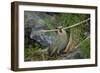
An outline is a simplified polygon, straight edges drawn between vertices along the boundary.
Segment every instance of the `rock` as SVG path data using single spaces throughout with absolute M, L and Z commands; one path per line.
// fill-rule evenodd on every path
M 25 28 L 30 28 L 31 29 L 30 36 L 29 34 L 27 35 L 31 37 L 30 38 L 30 39 L 35 40 L 38 44 L 39 42 L 39 46 L 40 44 L 42 48 L 49 48 L 49 52 L 56 53 L 54 52 L 59 53 L 60 50 L 64 49 L 67 45 L 68 40 L 67 39 L 67 34 L 65 30 L 63 30 L 63 32 L 58 31 L 54 32 L 56 31 L 50 32 L 39 32 L 37 31 L 45 30 L 49 29 L 47 25 L 50 25 L 45 23 L 47 22 L 43 20 L 49 19 L 52 23 L 52 25 L 55 21 L 55 18 L 45 13 L 33 12 L 29 11 L 25 11 L 25 16 L 24 14 L 25 18 Z M 27 33 L 26 29 L 25 31 L 25 35 Z M 54 27 L 51 29 L 56 29 Z

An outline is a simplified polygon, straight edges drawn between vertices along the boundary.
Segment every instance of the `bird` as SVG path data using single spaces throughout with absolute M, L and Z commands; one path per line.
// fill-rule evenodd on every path
M 42 28 L 46 27 L 42 25 L 43 26 L 39 25 L 41 26 L 35 25 L 39 27 L 36 27 L 37 31 L 36 29 L 35 31 L 33 27 L 32 30 L 30 34 L 30 38 L 37 41 L 43 48 L 48 48 L 48 50 L 51 56 L 52 55 L 56 53 L 60 54 L 61 50 L 65 49 L 67 45 L 69 40 L 68 39 L 68 32 L 67 34 L 66 30 L 77 26 L 90 20 L 90 18 L 87 19 L 82 21 L 71 26 L 65 27 L 59 26 L 55 29 L 50 29 L 52 30 L 46 29 L 39 29 L 37 28 Z
M 67 32 L 63 29 L 62 28 L 64 27 L 61 26 L 57 27 L 57 29 L 56 33 L 57 33 L 55 37 L 55 40 L 51 46 L 49 52 L 50 50 L 51 55 L 55 53 L 55 51 L 58 55 L 61 51 L 61 50 L 65 48 L 68 42 L 68 36 Z

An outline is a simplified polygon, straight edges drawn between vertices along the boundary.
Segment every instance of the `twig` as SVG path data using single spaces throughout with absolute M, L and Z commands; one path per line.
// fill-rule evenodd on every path
M 67 27 L 61 29 L 69 29 L 77 26 L 90 20 L 90 18 L 87 19 L 80 22 Z M 44 33 L 47 32 L 51 32 L 58 31 L 58 29 L 54 29 L 50 30 L 42 30 L 36 31 L 37 33 L 44 32 Z
M 67 29 L 77 26 L 90 20 L 90 18 L 87 19 L 82 21 L 71 26 L 63 28 L 63 29 Z

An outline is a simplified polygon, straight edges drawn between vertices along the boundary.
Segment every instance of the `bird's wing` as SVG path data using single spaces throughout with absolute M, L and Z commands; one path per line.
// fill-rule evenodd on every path
M 90 20 L 90 18 L 87 19 L 82 21 L 73 25 L 63 28 L 63 29 L 67 29 L 77 26 Z

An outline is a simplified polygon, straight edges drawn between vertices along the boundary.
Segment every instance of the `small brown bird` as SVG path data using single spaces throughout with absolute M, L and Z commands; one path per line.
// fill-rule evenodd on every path
M 61 26 L 57 28 L 57 32 L 55 40 L 52 45 L 50 49 L 51 50 L 51 54 L 54 54 L 55 52 L 59 54 L 61 50 L 65 48 L 67 45 L 68 41 L 68 37 L 66 32 L 63 28 L 62 26 Z

